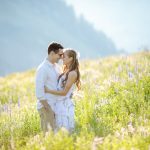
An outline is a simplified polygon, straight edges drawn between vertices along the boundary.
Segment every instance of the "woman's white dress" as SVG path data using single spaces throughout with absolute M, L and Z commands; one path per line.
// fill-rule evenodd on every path
M 55 111 L 56 125 L 59 130 L 62 127 L 66 128 L 68 131 L 72 131 L 73 128 L 74 130 L 74 104 L 71 98 L 72 94 L 74 90 L 74 84 L 73 84 L 66 96 L 59 96 L 59 97 L 56 102 L 55 105 Z M 63 90 L 62 83 L 63 79 L 64 81 L 65 76 L 63 75 L 60 79 L 58 83 L 57 91 L 58 90 Z

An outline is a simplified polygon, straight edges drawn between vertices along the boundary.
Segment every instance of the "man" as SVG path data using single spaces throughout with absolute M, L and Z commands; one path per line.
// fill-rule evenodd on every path
M 53 42 L 49 45 L 48 50 L 48 56 L 38 68 L 37 70 L 36 77 L 36 96 L 38 100 L 37 104 L 37 108 L 40 116 L 41 122 L 41 127 L 44 133 L 51 129 L 52 129 L 54 132 L 56 127 L 55 120 L 54 107 L 57 96 L 51 94 L 45 93 L 44 86 L 48 87 L 50 89 L 57 90 L 57 82 L 59 74 L 60 74 L 59 69 L 57 64 L 56 64 L 61 58 L 63 54 L 63 47 L 62 45 L 58 43 Z

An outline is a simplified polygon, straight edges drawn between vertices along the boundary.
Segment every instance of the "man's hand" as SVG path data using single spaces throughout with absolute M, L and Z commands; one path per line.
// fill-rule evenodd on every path
M 47 101 L 46 100 L 42 100 L 39 102 L 41 102 L 46 111 L 47 111 L 51 108 L 50 107 Z

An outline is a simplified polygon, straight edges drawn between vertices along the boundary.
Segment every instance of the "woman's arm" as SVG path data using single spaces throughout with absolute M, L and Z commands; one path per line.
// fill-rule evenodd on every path
M 68 92 L 75 81 L 76 81 L 77 77 L 77 73 L 75 71 L 71 71 L 68 76 L 68 78 L 64 89 L 61 91 L 49 90 L 46 86 L 45 88 L 45 92 L 48 93 L 56 95 L 65 96 Z

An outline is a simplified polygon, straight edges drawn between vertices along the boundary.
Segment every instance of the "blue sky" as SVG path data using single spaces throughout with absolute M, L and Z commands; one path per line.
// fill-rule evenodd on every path
M 100 30 L 104 32 L 111 38 L 112 38 L 118 48 L 127 50 L 129 52 L 134 52 L 141 49 L 141 48 L 146 46 L 146 47 L 150 48 L 150 0 L 63 0 L 66 1 L 68 5 L 72 5 L 75 11 L 77 17 L 79 17 L 82 15 L 98 30 Z

